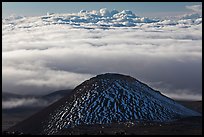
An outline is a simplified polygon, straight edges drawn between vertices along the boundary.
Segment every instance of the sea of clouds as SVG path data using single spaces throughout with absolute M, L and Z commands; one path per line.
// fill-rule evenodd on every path
M 202 99 L 202 16 L 199 10 L 199 6 L 187 7 L 187 8 L 193 10 L 192 14 L 185 15 L 173 20 L 162 20 L 140 17 L 128 10 L 125 10 L 120 12 L 115 10 L 111 11 L 104 9 L 97 11 L 87 11 L 83 10 L 78 13 L 62 14 L 55 14 L 49 13 L 48 15 L 35 17 L 25 17 L 13 16 L 2 19 L 2 91 L 6 91 L 23 94 L 46 94 L 57 90 L 73 88 L 84 81 L 98 74 L 109 72 L 115 72 L 130 75 L 156 89 L 169 97 L 198 100 Z

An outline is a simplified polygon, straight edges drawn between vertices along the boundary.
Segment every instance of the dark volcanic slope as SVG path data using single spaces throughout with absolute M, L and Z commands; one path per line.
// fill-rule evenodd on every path
M 162 122 L 171 121 L 182 118 L 190 116 L 200 116 L 200 113 L 196 112 L 185 107 L 179 104 L 173 100 L 163 95 L 159 92 L 154 90 L 146 85 L 135 79 L 131 77 L 118 74 L 112 74 L 109 73 L 105 74 L 99 75 L 84 82 L 78 86 L 67 96 L 40 112 L 28 119 L 20 123 L 14 127 L 9 130 L 16 130 L 21 131 L 25 133 L 40 134 L 54 134 L 65 128 L 73 127 L 78 125 L 87 124 L 104 124 L 121 122 L 134 121 L 153 121 Z

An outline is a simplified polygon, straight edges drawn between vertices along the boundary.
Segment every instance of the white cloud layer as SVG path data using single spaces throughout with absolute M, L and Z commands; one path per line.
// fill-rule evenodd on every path
M 186 6 L 186 8 L 191 10 L 195 12 L 202 13 L 202 5 L 193 5 L 191 6 Z
M 39 107 L 46 106 L 50 103 L 48 102 L 47 101 L 34 98 L 13 98 L 12 100 L 12 98 L 9 100 L 3 100 L 2 103 L 2 109 L 8 109 L 22 107 Z
M 111 26 L 107 27 L 101 27 L 105 24 L 111 23 L 106 20 L 112 14 L 105 9 L 99 12 L 104 15 L 104 19 L 103 25 L 98 25 L 85 22 L 81 20 L 85 15 L 86 11 L 82 11 L 76 15 L 53 15 L 49 18 L 35 17 L 31 17 L 4 19 L 2 25 L 2 67 L 3 91 L 14 92 L 28 94 L 45 94 L 52 91 L 62 89 L 73 88 L 85 80 L 90 78 L 95 75 L 107 72 L 116 72 L 130 75 L 146 83 L 156 83 L 161 81 L 166 85 L 171 85 L 171 94 L 169 91 L 165 93 L 171 95 L 174 93 L 179 94 L 178 90 L 186 89 L 190 92 L 183 92 L 187 94 L 202 94 L 202 28 L 202 18 L 196 18 L 176 21 L 172 20 L 163 20 L 156 22 L 140 23 L 128 28 L 128 24 L 122 27 Z M 124 11 L 116 14 L 118 19 L 124 19 L 123 23 L 134 15 L 129 11 Z M 70 20 L 66 21 L 69 17 L 74 19 L 80 24 L 77 28 L 75 24 L 70 24 Z M 169 88 L 162 85 L 158 85 L 152 84 L 153 88 Z M 59 23 L 60 18 L 65 20 Z M 91 11 L 96 15 L 100 13 Z M 90 17 L 90 14 L 86 14 Z

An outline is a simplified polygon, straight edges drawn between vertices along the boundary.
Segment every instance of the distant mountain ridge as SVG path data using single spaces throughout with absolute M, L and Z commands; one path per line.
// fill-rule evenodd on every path
M 25 110 L 26 108 L 29 109 L 33 107 L 38 108 L 38 107 L 41 108 L 51 104 L 52 103 L 60 99 L 65 96 L 70 93 L 72 89 L 66 89 L 68 90 L 63 90 L 55 91 L 51 93 L 45 95 L 39 96 L 41 95 L 23 95 L 12 93 L 6 92 L 2 92 L 2 100 L 3 108 L 1 109 L 5 110 L 7 109 L 7 111 L 12 111 L 11 109 L 15 110 L 15 111 L 18 109 L 22 109 Z M 6 106 L 5 103 L 22 101 L 31 100 L 32 100 L 33 98 L 34 102 L 30 104 L 21 106 L 20 104 L 14 107 L 11 107 L 13 106 L 7 108 Z M 35 106 L 35 104 L 37 100 L 45 102 L 44 103 L 44 105 L 40 106 L 41 105 Z M 21 110 L 18 110 L 19 111 Z
M 73 90 L 74 89 L 68 89 L 66 90 L 60 90 L 53 92 L 50 93 L 41 97 L 42 98 L 46 98 L 59 97 L 63 97 L 67 95 L 67 94 Z

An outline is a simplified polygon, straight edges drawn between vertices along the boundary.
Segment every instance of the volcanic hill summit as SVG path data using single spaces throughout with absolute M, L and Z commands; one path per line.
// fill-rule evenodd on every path
M 58 132 L 63 129 L 73 127 L 78 125 L 103 124 L 132 121 L 133 122 L 141 121 L 164 122 L 171 121 L 190 116 L 200 116 L 200 114 L 181 105 L 169 98 L 156 91 L 145 84 L 129 76 L 119 74 L 107 73 L 106 74 L 98 75 L 84 82 L 78 86 L 67 96 L 63 98 L 49 107 L 35 115 L 29 119 L 24 121 L 12 129 L 24 129 L 20 131 L 28 130 L 32 131 L 33 130 L 37 131 L 43 134 L 54 134 Z M 32 126 L 32 130 L 30 130 L 28 122 L 34 122 Z M 39 120 L 41 115 L 44 119 Z

